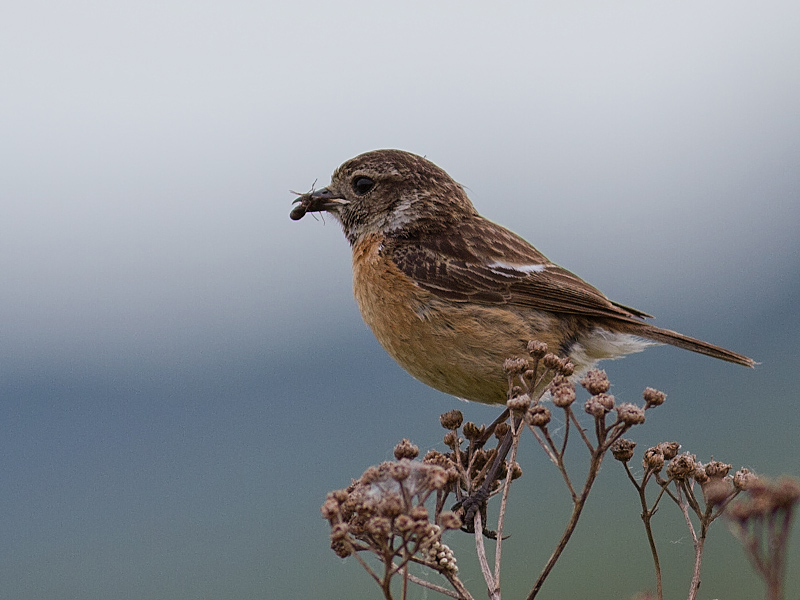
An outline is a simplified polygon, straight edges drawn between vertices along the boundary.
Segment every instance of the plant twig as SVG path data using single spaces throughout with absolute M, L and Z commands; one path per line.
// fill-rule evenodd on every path
M 658 600 L 663 600 L 663 587 L 662 576 L 659 557 L 651 524 L 651 520 L 657 509 L 655 503 L 652 509 L 648 508 L 645 492 L 645 488 L 646 482 L 649 477 L 649 472 L 644 474 L 641 486 L 636 480 L 631 472 L 627 462 L 623 462 L 624 469 L 629 479 L 636 489 L 638 493 L 642 510 L 641 517 L 643 521 L 651 552 L 653 559 L 656 578 L 657 596 Z
M 499 590 L 500 586 L 500 572 L 503 537 L 503 530 L 508 498 L 512 479 L 511 470 L 515 464 L 521 432 L 525 422 L 521 419 L 515 431 L 509 433 L 514 435 L 510 457 L 508 461 L 507 474 L 504 485 L 498 518 L 497 533 L 495 548 L 495 565 L 494 582 L 495 588 Z
M 604 454 L 604 450 L 598 449 L 593 453 L 589 471 L 586 478 L 582 492 L 578 500 L 574 502 L 573 510 L 563 534 L 549 560 L 540 574 L 526 600 L 533 600 L 536 596 L 561 555 L 574 531 L 592 486 L 597 476 Z
M 484 543 L 483 526 L 481 511 L 477 510 L 474 517 L 474 533 L 476 544 L 476 551 L 483 576 L 487 586 L 487 591 L 490 599 L 495 600 L 500 600 L 500 589 L 494 585 L 494 577 L 489 566 Z

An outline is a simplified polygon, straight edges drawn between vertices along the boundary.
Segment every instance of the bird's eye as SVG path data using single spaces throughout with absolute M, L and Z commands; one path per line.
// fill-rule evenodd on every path
M 355 193 L 360 196 L 367 193 L 375 186 L 375 182 L 371 179 L 367 177 L 360 176 L 355 178 L 352 183 L 352 186 Z

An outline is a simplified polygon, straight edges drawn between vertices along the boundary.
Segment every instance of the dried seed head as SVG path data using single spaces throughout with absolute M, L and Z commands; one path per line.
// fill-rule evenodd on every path
M 335 541 L 340 540 L 346 538 L 351 528 L 345 523 L 336 523 L 336 525 L 331 526 L 331 540 Z
M 346 540 L 338 540 L 331 543 L 331 549 L 335 552 L 338 557 L 342 558 L 346 558 L 353 553 L 353 549 L 351 544 Z
M 419 505 L 412 508 L 408 513 L 411 518 L 416 521 L 428 521 L 428 512 L 425 506 Z
M 367 484 L 371 483 L 380 479 L 382 475 L 378 467 L 374 466 L 371 466 L 363 473 L 360 479 L 363 483 Z
M 544 427 L 551 421 L 551 414 L 548 408 L 540 404 L 529 408 L 527 412 L 527 419 L 530 424 L 535 427 Z
M 529 341 L 527 347 L 528 351 L 534 358 L 541 359 L 547 354 L 547 344 L 543 342 L 533 341 Z
M 605 408 L 606 412 L 613 410 L 615 405 L 615 399 L 613 395 L 603 393 L 599 393 L 594 396 L 599 403 Z
M 406 459 L 413 459 L 417 457 L 419 453 L 419 448 L 408 440 L 404 438 L 394 447 L 394 455 L 397 460 Z
M 637 425 L 645 422 L 645 413 L 643 409 L 631 403 L 621 403 L 616 409 L 618 417 L 623 423 L 630 425 Z
M 507 422 L 503 422 L 498 424 L 495 429 L 494 434 L 498 440 L 502 440 L 511 430 L 511 426 Z
M 460 480 L 460 474 L 458 469 L 455 466 L 444 470 L 447 479 L 447 483 L 451 484 L 456 482 Z
M 391 463 L 388 468 L 389 472 L 389 476 L 396 481 L 401 482 L 408 478 L 410 473 L 410 469 L 409 465 L 405 462 L 399 462 L 395 463 Z
M 708 477 L 714 479 L 722 479 L 727 475 L 732 467 L 730 464 L 726 464 L 719 461 L 711 461 L 705 465 L 705 472 Z
M 451 469 L 455 470 L 455 464 L 451 458 L 435 450 L 430 450 L 425 456 L 423 460 L 423 464 L 435 466 L 439 466 L 447 472 L 448 480 L 450 477 L 449 470 Z
M 517 479 L 522 476 L 523 472 L 521 467 L 519 463 L 515 461 L 512 466 L 510 476 L 512 481 L 513 480 Z
M 349 526 L 345 523 L 339 523 L 332 526 L 331 529 L 330 536 L 332 541 L 335 541 L 343 539 L 346 537 L 349 531 Z
M 509 358 L 504 361 L 503 367 L 509 377 L 514 377 L 522 374 L 528 367 L 528 360 L 521 358 Z
M 715 506 L 721 504 L 727 500 L 734 491 L 733 485 L 731 479 L 725 479 L 709 478 L 705 484 L 702 484 L 702 490 L 706 504 L 710 506 Z
M 692 476 L 696 467 L 696 457 L 688 453 L 680 454 L 671 460 L 667 468 L 667 475 L 672 478 L 679 480 L 684 480 Z
M 507 401 L 507 408 L 514 414 L 520 414 L 524 412 L 529 408 L 531 403 L 531 397 L 527 394 L 523 394 L 512 398 Z
M 447 469 L 440 467 L 435 467 L 428 469 L 425 484 L 430 489 L 438 490 L 443 489 L 450 480 L 450 475 Z
M 493 455 L 495 449 L 491 449 L 488 453 L 485 449 L 479 449 L 474 452 L 472 458 L 472 462 L 475 472 L 480 471 L 483 467 Z
M 396 517 L 394 523 L 394 528 L 401 533 L 408 532 L 412 530 L 414 526 L 414 522 L 409 516 L 405 514 L 401 514 Z
M 375 508 L 377 513 L 388 518 L 394 518 L 403 512 L 405 508 L 405 503 L 399 494 L 395 493 L 390 493 L 382 496 L 379 500 Z
M 439 525 L 444 529 L 449 529 L 453 530 L 460 529 L 462 525 L 462 522 L 459 516 L 455 513 L 451 511 L 442 511 L 439 516 Z
M 329 494 L 321 508 L 322 517 L 332 523 L 341 517 L 339 506 L 339 504 L 332 496 L 332 494 Z
M 774 504 L 777 508 L 786 509 L 793 507 L 800 499 L 800 481 L 786 477 L 779 480 L 773 488 L 773 500 Z
M 444 444 L 452 449 L 454 449 L 459 446 L 459 439 L 457 434 L 455 430 L 449 430 L 445 435 L 443 439 Z
M 575 371 L 575 367 L 573 363 L 566 358 L 562 363 L 560 371 L 565 377 L 569 377 L 573 375 Z
M 677 456 L 681 446 L 678 442 L 663 442 L 658 445 L 658 447 L 666 460 L 671 460 Z
M 744 499 L 742 502 L 733 503 L 726 508 L 725 515 L 734 522 L 738 522 L 740 526 L 744 526 L 751 517 L 755 516 L 751 510 L 752 504 Z
M 551 393 L 554 405 L 561 408 L 565 408 L 571 405 L 575 401 L 576 397 L 575 388 L 573 384 L 568 381 L 563 381 L 554 386 L 551 390 Z
M 695 467 L 694 472 L 690 475 L 695 481 L 701 485 L 707 484 L 710 480 L 709 476 L 707 475 L 705 467 L 698 461 Z
M 647 387 L 643 393 L 643 397 L 646 403 L 645 409 L 646 408 L 654 407 L 663 404 L 666 398 L 666 394 L 653 388 Z
M 485 426 L 478 427 L 475 423 L 471 422 L 466 422 L 463 426 L 462 431 L 464 435 L 468 440 L 473 441 L 481 437 L 485 430 Z
M 634 454 L 634 450 L 636 443 L 630 440 L 619 438 L 611 447 L 611 451 L 614 458 L 619 461 L 625 463 L 631 460 Z
M 439 527 L 430 523 L 425 520 L 415 520 L 413 530 L 414 534 L 422 540 L 428 541 L 430 539 L 436 539 L 439 529 Z
M 440 417 L 440 423 L 445 429 L 452 430 L 458 429 L 463 424 L 463 414 L 458 410 L 455 409 L 444 413 Z
M 453 465 L 453 463 L 448 456 L 436 450 L 429 450 L 423 459 L 423 464 L 429 464 L 441 466 L 445 468 Z
M 606 393 L 610 387 L 610 383 L 606 375 L 605 371 L 597 369 L 590 369 L 581 380 L 581 384 L 590 394 L 595 395 Z
M 561 370 L 561 360 L 556 354 L 548 353 L 543 357 L 542 362 L 544 366 L 548 369 L 555 370 Z
M 388 517 L 375 516 L 368 520 L 365 525 L 365 529 L 373 538 L 388 538 L 391 532 L 391 521 Z
M 743 467 L 734 474 L 733 481 L 734 486 L 739 490 L 746 490 L 752 487 L 757 479 L 756 475 Z
M 647 471 L 658 472 L 664 467 L 665 457 L 660 448 L 657 445 L 656 447 L 652 447 L 646 450 L 643 459 L 643 466 Z
M 788 477 L 773 481 L 758 479 L 750 482 L 746 498 L 729 507 L 727 513 L 731 519 L 738 521 L 741 526 L 746 526 L 748 521 L 755 519 L 762 521 L 766 518 L 774 520 L 778 511 L 785 513 L 790 519 L 794 509 L 800 498 L 800 481 Z
M 596 419 L 603 418 L 607 412 L 606 408 L 603 405 L 597 398 L 596 396 L 592 396 L 585 402 L 584 407 L 585 412 L 591 415 Z

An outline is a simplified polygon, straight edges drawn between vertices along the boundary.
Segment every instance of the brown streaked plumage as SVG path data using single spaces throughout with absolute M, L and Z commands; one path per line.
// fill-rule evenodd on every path
M 580 372 L 603 360 L 642 350 L 653 342 L 669 344 L 752 368 L 754 360 L 721 347 L 643 322 L 650 315 L 612 301 L 572 273 L 556 265 L 519 236 L 479 215 L 463 190 L 447 173 L 426 159 L 400 150 L 379 150 L 356 156 L 335 170 L 329 187 L 299 196 L 290 216 L 296 221 L 309 212 L 327 211 L 340 222 L 353 250 L 354 294 L 364 319 L 388 353 L 413 376 L 438 390 L 467 399 L 490 403 L 506 402 L 507 379 L 502 366 L 506 357 L 525 357 L 528 340 L 545 341 L 551 350 L 570 357 Z

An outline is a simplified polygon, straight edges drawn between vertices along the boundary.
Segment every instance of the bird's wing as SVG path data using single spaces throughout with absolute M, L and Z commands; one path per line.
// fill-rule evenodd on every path
M 437 296 L 456 302 L 473 302 L 486 304 L 523 306 L 538 310 L 597 317 L 607 317 L 640 323 L 648 314 L 610 301 L 604 294 L 572 273 L 554 264 L 523 239 L 495 223 L 479 217 L 462 223 L 442 233 L 436 233 L 413 239 L 395 239 L 388 250 L 399 269 L 413 280 L 416 284 Z

